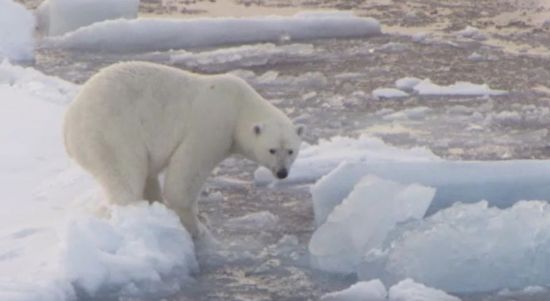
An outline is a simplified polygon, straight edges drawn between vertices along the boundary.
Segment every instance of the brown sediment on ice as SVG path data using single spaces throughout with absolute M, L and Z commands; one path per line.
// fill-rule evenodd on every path
M 247 5 L 231 1 L 196 1 L 192 3 L 185 3 L 189 1 L 143 1 L 140 10 L 140 15 L 147 17 L 169 17 L 184 18 L 207 17 L 243 17 L 260 16 L 275 15 L 286 16 L 293 15 L 300 11 L 299 7 L 288 6 L 282 7 L 270 7 L 254 5 Z
M 548 56 L 550 51 L 550 0 L 521 0 L 501 1 L 497 4 L 493 1 L 458 0 L 451 3 L 432 0 L 416 1 L 369 0 L 364 1 L 316 0 L 296 0 L 216 1 L 205 0 L 201 1 L 171 0 L 142 0 L 140 9 L 142 17 L 190 18 L 203 17 L 244 17 L 278 15 L 287 16 L 306 10 L 342 10 L 351 11 L 360 16 L 376 17 L 383 25 L 384 33 L 402 35 L 428 34 L 433 41 L 452 41 L 457 32 L 468 26 L 476 27 L 487 37 L 482 43 L 513 54 Z

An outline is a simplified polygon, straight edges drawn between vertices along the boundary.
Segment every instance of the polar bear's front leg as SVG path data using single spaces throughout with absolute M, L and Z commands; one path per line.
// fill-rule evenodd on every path
M 197 238 L 201 236 L 206 228 L 200 222 L 198 218 L 198 208 L 197 203 L 199 194 L 203 184 L 215 166 L 220 161 L 221 154 L 219 154 L 215 148 L 205 148 L 196 140 L 190 140 L 195 143 L 181 144 L 172 157 L 167 168 L 164 189 L 164 197 L 167 205 L 177 213 L 186 229 L 190 232 L 193 237 Z

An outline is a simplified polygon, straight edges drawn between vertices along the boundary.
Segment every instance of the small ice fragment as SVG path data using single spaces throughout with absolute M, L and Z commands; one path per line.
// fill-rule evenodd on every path
M 460 31 L 456 32 L 457 35 L 462 37 L 480 41 L 486 40 L 488 36 L 477 28 L 471 26 L 467 26 L 467 27 Z
M 396 88 L 397 88 L 403 91 L 409 92 L 413 91 L 413 89 L 416 85 L 422 81 L 421 79 L 414 77 L 403 77 L 405 78 L 398 79 L 395 83 Z
M 385 301 L 387 297 L 387 292 L 386 288 L 382 282 L 378 279 L 374 280 L 368 281 L 362 281 L 358 282 L 343 290 L 329 293 L 322 296 L 320 301 Z
M 392 88 L 377 88 L 379 89 L 375 89 L 372 93 L 372 95 L 378 99 L 401 98 L 406 97 L 410 95 L 400 90 Z
M 389 301 L 462 301 L 458 298 L 450 295 L 443 291 L 432 288 L 419 283 L 414 282 L 412 279 L 406 279 L 393 286 L 389 290 Z
M 365 176 L 354 186 L 353 190 L 341 204 L 335 207 L 326 220 L 314 233 L 309 244 L 309 248 L 313 265 L 324 270 L 347 273 L 352 273 L 361 261 L 364 254 L 382 243 L 388 233 L 398 223 L 413 219 L 419 219 L 423 217 L 430 204 L 435 193 L 435 189 L 415 184 L 411 185 L 405 185 L 371 176 Z
M 457 82 L 451 85 L 443 86 L 435 84 L 428 79 L 426 79 L 414 86 L 414 90 L 421 95 L 450 95 L 473 96 L 480 96 L 503 95 L 509 92 L 502 90 L 494 90 L 490 88 L 487 84 L 475 84 L 468 82 Z

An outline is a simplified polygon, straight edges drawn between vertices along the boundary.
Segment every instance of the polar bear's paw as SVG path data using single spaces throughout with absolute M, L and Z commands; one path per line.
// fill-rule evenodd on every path
M 202 240 L 207 237 L 212 236 L 211 232 L 209 229 L 209 221 L 204 215 L 200 214 L 197 216 L 192 216 L 186 215 L 180 216 L 182 223 L 186 229 L 191 235 L 194 240 Z
M 198 217 L 197 230 L 198 228 L 198 237 L 196 238 L 203 239 L 209 237 L 214 237 L 211 235 L 213 235 L 211 231 L 210 232 L 211 226 L 211 225 L 207 215 L 199 213 L 197 217 Z

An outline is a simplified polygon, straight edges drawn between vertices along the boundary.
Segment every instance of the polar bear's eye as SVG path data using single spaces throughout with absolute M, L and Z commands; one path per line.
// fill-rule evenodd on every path
M 274 149 L 269 149 L 270 154 L 275 154 L 276 152 L 276 150 Z
M 288 154 L 291 155 L 293 155 L 294 151 L 292 150 L 288 150 Z

